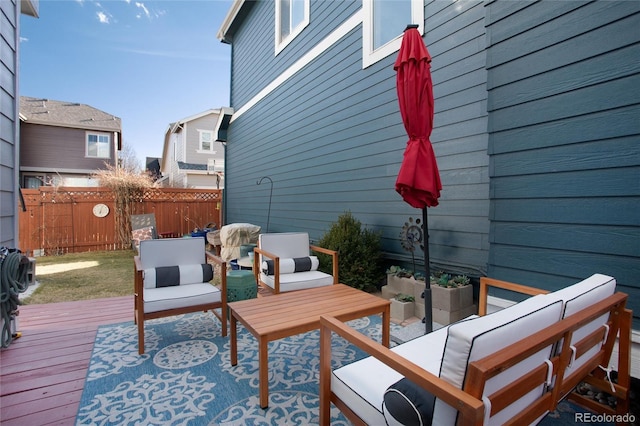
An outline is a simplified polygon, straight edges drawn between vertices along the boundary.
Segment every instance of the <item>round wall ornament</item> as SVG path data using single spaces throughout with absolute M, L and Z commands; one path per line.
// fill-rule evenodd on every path
M 93 208 L 93 214 L 97 217 L 101 217 L 99 218 L 105 217 L 107 216 L 109 212 L 109 208 L 106 204 L 100 203 L 96 204 Z

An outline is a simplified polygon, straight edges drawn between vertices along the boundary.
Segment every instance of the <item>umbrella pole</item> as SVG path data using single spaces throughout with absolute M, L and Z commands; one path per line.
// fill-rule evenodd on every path
M 425 323 L 425 334 L 430 333 L 433 329 L 432 306 L 432 299 L 430 281 L 430 265 L 429 242 L 429 235 L 427 217 L 427 207 L 424 207 L 422 211 L 424 232 L 423 231 L 424 239 L 424 253 L 425 275 L 425 289 L 423 294 L 425 309 L 425 316 L 423 320 Z

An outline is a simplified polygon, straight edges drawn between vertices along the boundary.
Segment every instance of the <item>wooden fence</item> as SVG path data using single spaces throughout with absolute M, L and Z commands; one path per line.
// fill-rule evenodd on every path
M 110 188 L 63 187 L 42 187 L 38 189 L 22 189 L 25 210 L 19 208 L 19 249 L 30 255 L 52 255 L 78 252 L 123 249 L 130 248 L 130 244 L 119 242 L 114 202 L 114 194 Z M 132 214 L 154 213 L 158 233 L 168 232 L 180 235 L 188 234 L 197 226 L 202 228 L 211 223 L 215 224 L 219 229 L 221 225 L 221 212 L 222 190 L 171 188 L 151 188 L 143 191 L 139 199 L 133 203 Z M 104 217 L 98 217 L 92 213 L 95 204 L 106 204 L 109 208 L 109 213 Z M 125 218 L 126 226 L 130 227 L 130 218 Z

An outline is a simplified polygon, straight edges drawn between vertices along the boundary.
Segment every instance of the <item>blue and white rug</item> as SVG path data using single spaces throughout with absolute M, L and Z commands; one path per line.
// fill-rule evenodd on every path
M 319 330 L 313 331 L 269 343 L 269 408 L 264 410 L 259 407 L 258 346 L 255 338 L 238 323 L 238 365 L 230 366 L 230 339 L 221 337 L 220 323 L 212 314 L 198 313 L 148 321 L 145 325 L 145 355 L 138 356 L 137 327 L 131 322 L 99 327 L 76 420 L 77 425 L 308 425 L 318 424 L 319 352 Z M 332 362 L 334 369 L 366 356 L 363 352 L 334 335 L 333 340 Z M 570 403 L 563 402 L 540 423 L 544 426 L 576 425 L 576 414 L 585 411 Z M 350 326 L 381 342 L 380 316 L 372 316 L 349 322 Z M 338 409 L 331 405 L 332 426 L 350 425 Z M 391 324 L 392 334 L 400 325 Z M 599 425 L 611 424 L 594 422 Z
M 230 365 L 230 338 L 221 336 L 220 323 L 212 314 L 198 313 L 149 321 L 145 323 L 145 355 L 138 355 L 137 328 L 132 322 L 99 327 L 76 420 L 77 425 L 287 425 L 318 424 L 319 342 L 319 330 L 313 331 L 269 343 L 269 408 L 264 410 L 259 407 L 258 352 L 257 340 L 238 323 L 238 365 Z M 334 336 L 332 357 L 335 367 L 349 363 L 366 355 L 339 337 Z M 351 326 L 381 342 L 380 316 L 372 316 L 349 322 Z M 339 410 L 332 406 L 332 425 L 349 425 Z

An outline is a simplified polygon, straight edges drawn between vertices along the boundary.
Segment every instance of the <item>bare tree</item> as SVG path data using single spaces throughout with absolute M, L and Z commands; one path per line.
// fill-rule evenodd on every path
M 121 151 L 119 151 L 119 167 L 123 169 L 126 172 L 132 174 L 138 174 L 143 171 L 143 168 L 132 145 L 128 144 L 123 144 L 123 147 Z

